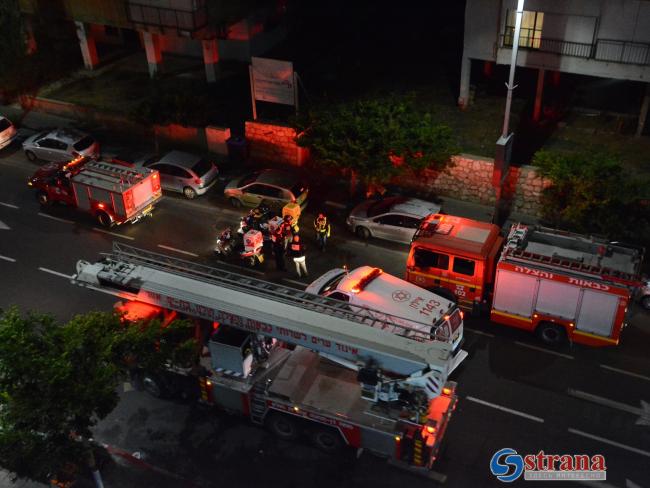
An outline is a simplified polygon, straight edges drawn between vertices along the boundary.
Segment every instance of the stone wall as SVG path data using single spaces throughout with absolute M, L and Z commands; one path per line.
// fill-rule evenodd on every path
M 253 160 L 271 162 L 300 166 L 304 164 L 308 158 L 308 151 L 304 148 L 299 147 L 296 143 L 296 131 L 290 127 L 254 121 L 246 121 L 245 126 L 245 132 L 246 138 L 250 146 L 250 156 Z

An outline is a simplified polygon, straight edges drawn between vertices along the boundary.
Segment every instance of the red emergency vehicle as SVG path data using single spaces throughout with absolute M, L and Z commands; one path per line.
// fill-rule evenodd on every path
M 555 344 L 568 340 L 593 346 L 615 345 L 619 343 L 621 331 L 626 324 L 626 312 L 637 288 L 641 286 L 640 271 L 644 250 L 597 238 L 535 226 L 513 225 L 504 240 L 497 225 L 459 217 L 435 214 L 423 220 L 413 239 L 407 263 L 406 280 L 438 293 L 456 297 L 460 306 L 476 313 L 489 309 L 491 321 L 534 332 L 546 343 Z
M 84 157 L 67 162 L 49 163 L 39 168 L 29 180 L 28 185 L 36 190 L 39 203 L 46 205 L 57 202 L 74 207 L 89 213 L 103 226 L 108 227 L 129 222 L 133 223 L 145 216 L 151 215 L 155 204 L 162 196 L 159 172 L 146 168 L 138 169 L 101 161 L 97 161 Z

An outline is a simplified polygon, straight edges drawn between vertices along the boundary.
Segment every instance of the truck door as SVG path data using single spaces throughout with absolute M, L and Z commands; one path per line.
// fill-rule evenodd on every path
M 449 273 L 450 256 L 448 254 L 420 247 L 416 247 L 413 251 L 412 255 L 412 259 L 409 263 L 408 276 L 408 280 L 424 288 L 447 287 L 448 285 L 447 277 Z
M 605 293 L 588 289 L 583 289 L 583 294 L 576 324 L 576 329 L 589 333 L 604 337 L 611 337 L 612 333 L 614 319 L 618 308 L 620 297 L 614 294 Z
M 447 287 L 460 299 L 465 299 L 472 300 L 476 297 L 480 297 L 481 279 L 479 271 L 480 267 L 476 260 L 453 255 L 452 270 L 452 278 Z

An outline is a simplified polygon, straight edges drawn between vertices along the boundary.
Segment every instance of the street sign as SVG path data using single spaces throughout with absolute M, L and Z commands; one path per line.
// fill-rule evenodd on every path
M 292 62 L 269 59 L 256 57 L 252 57 L 252 62 L 250 70 L 254 99 L 256 100 L 293 106 L 296 105 L 295 87 L 295 79 Z

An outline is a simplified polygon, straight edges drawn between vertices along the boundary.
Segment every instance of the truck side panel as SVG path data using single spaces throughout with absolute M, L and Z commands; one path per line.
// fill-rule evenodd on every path
M 537 278 L 527 275 L 498 268 L 495 283 L 495 288 L 493 304 L 493 312 L 501 312 L 506 314 L 519 316 L 528 319 L 532 316 L 535 297 L 536 297 L 538 286 Z
M 599 292 L 594 290 L 584 289 L 580 309 L 576 323 L 577 330 L 579 330 L 605 337 L 611 337 L 614 319 L 619 305 L 620 298 L 616 295 Z
M 580 288 L 575 286 L 551 280 L 541 279 L 539 289 L 535 310 L 541 313 L 563 318 L 570 321 L 575 320 L 580 300 Z
M 90 202 L 88 188 L 86 185 L 76 184 L 78 183 L 73 182 L 72 185 L 76 196 L 78 208 L 82 210 L 90 210 Z
M 152 176 L 154 175 L 150 175 L 142 181 L 132 187 L 133 199 L 133 204 L 135 209 L 140 209 L 150 203 L 154 192 L 152 184 Z

